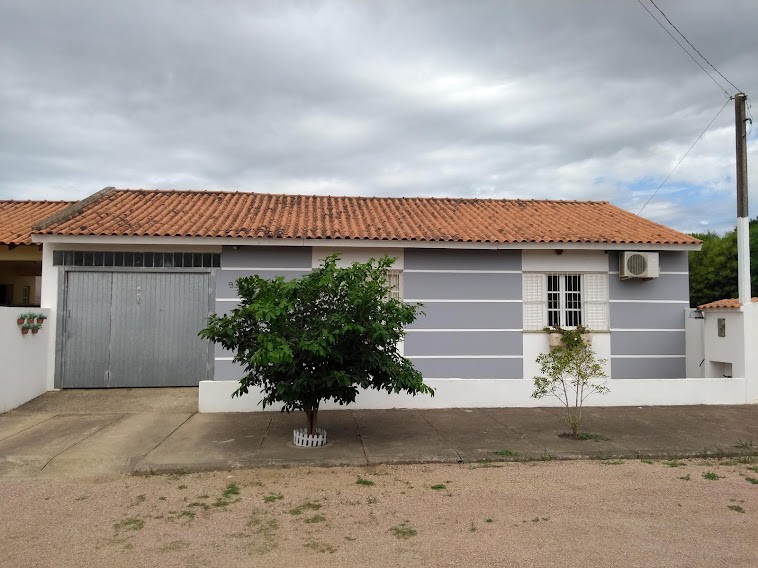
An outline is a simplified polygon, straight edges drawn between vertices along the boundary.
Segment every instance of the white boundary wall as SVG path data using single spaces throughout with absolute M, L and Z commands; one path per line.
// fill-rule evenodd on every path
M 458 408 L 517 407 L 534 407 L 559 406 L 555 398 L 532 399 L 533 384 L 531 380 L 487 379 L 431 379 L 424 382 L 436 390 L 435 396 L 421 395 L 414 397 L 406 395 L 389 395 L 384 392 L 368 391 L 360 393 L 355 403 L 348 406 L 340 406 L 330 402 L 322 405 L 321 409 Z M 592 396 L 585 401 L 585 406 L 636 406 L 659 405 L 734 404 L 758 402 L 758 381 L 754 378 L 706 378 L 702 379 L 630 379 L 612 380 L 607 383 L 611 390 L 609 394 Z M 259 404 L 260 392 L 252 389 L 248 394 L 232 399 L 231 395 L 238 386 L 238 381 L 201 381 L 199 388 L 199 412 L 247 412 L 263 410 Z M 265 410 L 281 410 L 281 405 L 274 405 Z
M 50 330 L 55 326 L 50 319 L 50 310 L 42 308 L 16 307 L 0 307 L 0 413 L 13 409 L 33 399 L 47 391 L 47 368 Z M 43 313 L 48 316 L 39 333 L 23 335 L 16 321 L 19 313 Z

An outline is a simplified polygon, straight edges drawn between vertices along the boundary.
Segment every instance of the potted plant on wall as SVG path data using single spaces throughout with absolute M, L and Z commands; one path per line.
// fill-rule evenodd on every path
M 17 316 L 17 325 L 22 326 L 25 322 L 28 314 L 24 313 L 22 313 Z
M 21 327 L 21 332 L 23 335 L 27 335 L 29 332 L 31 328 L 32 324 L 28 323 L 24 323 Z
M 589 330 L 584 326 L 580 324 L 573 329 L 565 329 L 558 325 L 543 328 L 543 331 L 548 333 L 549 348 L 564 347 L 575 347 L 578 339 L 585 345 L 591 345 L 592 341 L 592 336 Z
M 47 315 L 40 313 L 38 314 L 36 314 L 36 323 L 40 325 L 41 326 L 47 318 Z
M 32 334 L 37 334 L 41 328 L 41 324 L 35 323 L 31 323 L 33 324 L 28 324 Z

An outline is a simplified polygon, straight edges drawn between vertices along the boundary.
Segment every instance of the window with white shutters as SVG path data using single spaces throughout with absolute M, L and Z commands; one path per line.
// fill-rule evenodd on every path
M 388 297 L 394 299 L 402 300 L 401 281 L 402 283 L 402 271 L 397 269 L 388 269 L 386 272 L 387 279 L 387 283 L 390 289 Z
M 558 326 L 570 328 L 582 325 L 591 330 L 608 330 L 608 289 L 607 274 L 599 273 L 523 273 L 523 325 L 525 330 L 541 330 L 545 327 Z

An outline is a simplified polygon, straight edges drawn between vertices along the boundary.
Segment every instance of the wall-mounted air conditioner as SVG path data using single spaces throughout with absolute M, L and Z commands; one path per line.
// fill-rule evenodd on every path
M 644 279 L 656 278 L 660 276 L 659 263 L 659 254 L 656 252 L 635 252 L 625 251 L 620 254 L 619 271 L 619 275 L 620 279 L 629 279 L 633 278 Z

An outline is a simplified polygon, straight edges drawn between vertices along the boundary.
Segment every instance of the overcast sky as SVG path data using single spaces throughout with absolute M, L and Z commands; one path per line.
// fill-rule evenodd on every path
M 319 194 L 581 199 L 607 200 L 636 214 L 728 98 L 634 0 L 404 1 L 322 1 L 0 0 L 0 199 L 79 199 L 104 187 L 210 189 Z M 684 231 L 726 231 L 735 224 L 734 106 L 731 101 L 642 215 Z M 750 97 L 758 95 L 758 3 L 754 0 L 655 0 L 674 23 L 723 74 Z M 758 159 L 758 123 L 749 137 L 749 161 Z

